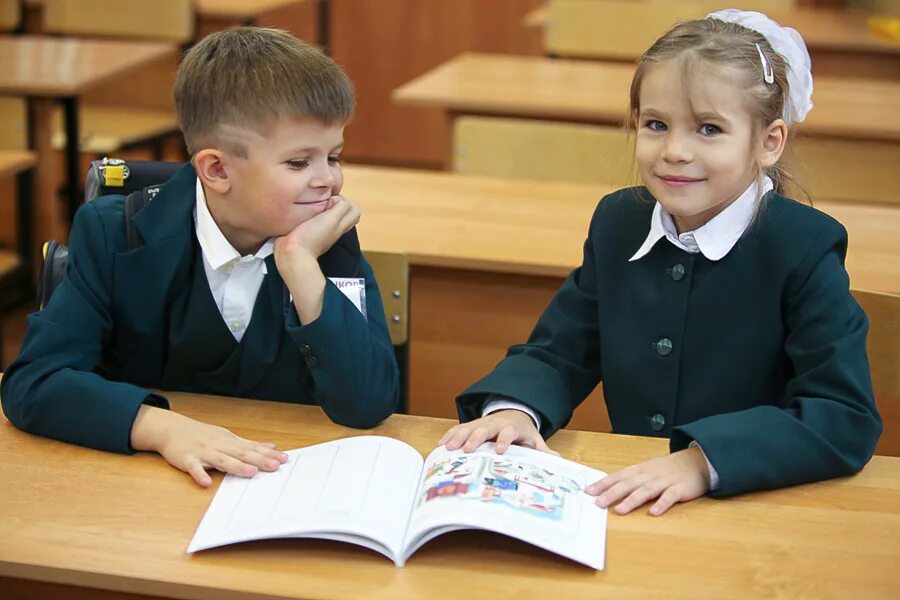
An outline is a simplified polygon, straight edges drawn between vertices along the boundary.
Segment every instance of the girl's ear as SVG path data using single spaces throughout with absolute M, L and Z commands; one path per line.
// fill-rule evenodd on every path
M 759 149 L 760 153 L 759 158 L 760 165 L 763 169 L 767 169 L 775 165 L 783 154 L 787 142 L 788 132 L 785 122 L 781 119 L 775 119 L 766 129 L 762 134 Z

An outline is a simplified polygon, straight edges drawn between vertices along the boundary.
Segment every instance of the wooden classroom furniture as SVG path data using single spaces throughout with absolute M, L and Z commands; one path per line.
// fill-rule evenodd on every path
M 29 147 L 37 153 L 39 167 L 35 188 L 35 240 L 66 239 L 68 219 L 81 200 L 78 190 L 80 186 L 78 145 L 71 140 L 78 140 L 78 96 L 92 86 L 111 79 L 175 52 L 175 45 L 165 42 L 124 41 L 38 37 L 27 36 L 0 36 L 0 96 L 15 96 L 28 98 Z M 68 210 L 64 210 L 58 201 L 52 140 L 53 103 L 58 100 L 63 102 L 67 136 L 65 168 L 68 202 Z
M 633 71 L 632 65 L 473 53 L 465 53 L 395 90 L 393 97 L 398 103 L 445 108 L 447 126 L 457 138 L 448 156 L 448 164 L 467 165 L 466 171 L 484 174 L 550 177 L 585 152 L 594 168 L 580 169 L 581 181 L 622 181 L 621 158 L 630 158 L 627 133 L 623 130 L 628 108 L 628 91 Z M 814 198 L 896 203 L 900 176 L 895 164 L 900 164 L 900 82 L 819 77 L 815 82 L 814 107 L 806 121 L 797 127 L 798 136 L 790 148 Z M 527 164 L 529 154 L 544 158 L 544 169 L 533 170 L 529 164 L 518 173 L 486 170 L 500 160 L 512 165 Z M 458 118 L 471 115 L 507 119 L 476 121 L 466 129 Z M 544 144 L 552 145 L 551 151 L 544 151 Z M 615 159 L 604 165 L 604 157 Z M 555 122 L 534 122 L 541 119 Z
M 368 549 L 325 540 L 283 540 L 252 542 L 190 555 L 184 552 L 222 477 L 216 475 L 211 489 L 202 489 L 156 454 L 113 455 L 36 437 L 19 431 L 0 417 L 0 478 L 5 484 L 0 500 L 0 587 L 6 600 L 42 598 L 232 598 L 365 598 L 398 600 L 428 597 L 456 597 L 464 581 L 467 596 L 474 599 L 532 595 L 565 599 L 600 597 L 633 598 L 759 597 L 884 598 L 895 596 L 900 555 L 900 458 L 875 456 L 863 471 L 852 477 L 721 500 L 700 498 L 654 519 L 644 508 L 624 517 L 609 514 L 606 570 L 597 572 L 497 534 L 462 532 L 443 535 L 419 550 L 402 570 Z M 223 426 L 246 438 L 272 441 L 285 450 L 353 435 L 377 434 L 399 438 L 426 455 L 453 420 L 395 415 L 374 430 L 360 431 L 336 426 L 316 407 L 168 393 L 173 409 L 197 419 Z M 668 452 L 666 440 L 563 430 L 550 440 L 551 446 L 568 458 L 611 472 Z

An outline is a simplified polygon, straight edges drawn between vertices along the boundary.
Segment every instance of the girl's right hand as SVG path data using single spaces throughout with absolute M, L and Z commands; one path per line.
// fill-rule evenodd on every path
M 447 450 L 455 450 L 461 448 L 466 452 L 474 452 L 483 442 L 496 440 L 495 449 L 498 454 L 502 454 L 513 444 L 523 446 L 558 455 L 555 451 L 551 450 L 539 433 L 532 418 L 523 411 L 512 409 L 503 409 L 473 421 L 456 425 L 446 432 L 437 445 L 445 445 Z
M 174 412 L 150 406 L 142 405 L 132 429 L 131 439 L 134 450 L 150 450 L 158 452 L 173 466 L 191 475 L 194 480 L 203 487 L 208 487 L 212 481 L 206 470 L 213 469 L 250 478 L 259 471 L 275 471 L 288 459 L 287 455 L 276 450 L 274 443 L 262 443 L 244 439 L 221 427 L 203 423 Z

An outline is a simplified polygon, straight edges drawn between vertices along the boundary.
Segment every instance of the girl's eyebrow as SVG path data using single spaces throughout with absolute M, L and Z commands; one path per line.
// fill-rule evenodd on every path
M 726 117 L 719 113 L 714 111 L 705 111 L 703 112 L 695 113 L 694 116 L 698 121 L 709 121 L 730 122 Z
M 657 117 L 661 118 L 665 117 L 665 114 L 653 108 L 642 108 L 640 111 L 640 116 L 645 117 L 643 116 Z

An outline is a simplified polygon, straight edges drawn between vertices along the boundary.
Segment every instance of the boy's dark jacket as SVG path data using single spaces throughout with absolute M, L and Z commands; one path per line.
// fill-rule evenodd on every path
M 249 325 L 239 345 L 230 334 L 213 301 L 203 269 L 194 224 L 196 174 L 190 164 L 178 172 L 133 220 L 145 243 L 133 251 L 127 251 L 123 196 L 105 196 L 80 207 L 71 231 L 67 275 L 43 311 L 31 315 L 21 353 L 5 373 L 0 390 L 5 415 L 18 427 L 37 434 L 104 450 L 129 452 L 132 423 L 142 402 L 167 406 L 167 401 L 147 388 L 198 392 L 319 405 L 337 423 L 355 427 L 372 427 L 394 412 L 398 394 L 398 373 L 379 293 L 370 265 L 361 258 L 358 276 L 366 279 L 367 320 L 333 284 L 327 281 L 322 315 L 310 325 L 301 326 L 271 255 L 266 261 L 267 270 Z

